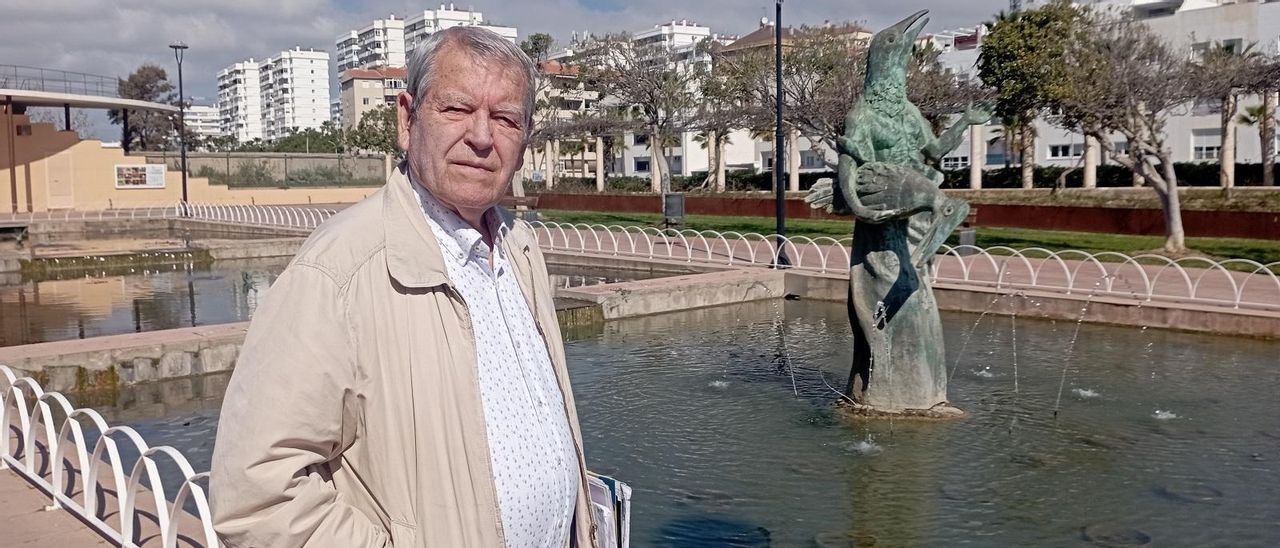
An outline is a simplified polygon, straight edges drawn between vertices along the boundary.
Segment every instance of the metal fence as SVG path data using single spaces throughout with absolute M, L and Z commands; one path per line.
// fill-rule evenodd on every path
M 1203 258 L 1174 259 L 1148 254 L 1132 256 L 1111 252 L 1092 253 L 1076 250 L 1052 251 L 1040 248 L 1016 249 L 1006 247 L 944 246 L 929 270 L 934 282 L 981 286 L 1003 290 L 1034 290 L 1071 295 L 1102 295 L 1148 302 L 1186 303 L 1226 308 L 1280 311 L 1280 261 L 1266 264 L 1244 259 L 1214 260 Z M 546 249 L 733 266 L 774 266 L 777 236 L 748 233 L 666 229 L 632 226 L 533 222 L 539 242 Z M 793 269 L 809 272 L 848 275 L 852 238 L 791 236 L 781 238 Z
M 1147 302 L 1184 303 L 1222 308 L 1280 312 L 1280 261 L 1266 264 L 1246 259 L 1217 260 L 1194 257 L 1174 259 L 1152 254 L 1128 255 L 1112 252 L 1093 253 L 1077 250 L 1017 249 L 1006 247 L 983 248 L 966 246 L 944 246 L 929 268 L 932 281 L 1012 291 L 1035 290 L 1068 295 L 1108 296 Z M 732 266 L 774 266 L 777 236 L 749 233 L 664 229 L 634 226 L 532 222 L 540 244 L 545 249 Z M 240 224 L 313 229 L 335 214 L 335 210 L 304 206 L 278 206 L 187 203 L 186 211 L 189 218 Z M 807 272 L 848 275 L 852 238 L 791 236 L 781 240 L 794 269 Z M 183 205 L 179 203 L 152 207 L 115 210 L 26 214 L 31 220 L 182 217 Z
M 211 183 L 233 187 L 347 187 L 351 186 L 372 187 L 385 185 L 387 164 L 385 156 L 376 155 L 323 154 L 319 153 L 193 152 L 188 154 L 188 172 L 190 176 L 207 178 Z M 177 172 L 181 169 L 179 152 L 160 151 L 141 153 L 148 163 L 165 163 L 169 170 Z
M 57 93 L 62 93 L 111 97 L 119 97 L 119 78 L 113 77 L 17 65 L 0 64 L 0 88 Z
M 143 537 L 140 524 L 154 523 L 158 530 L 161 547 L 168 548 L 178 547 L 180 525 L 191 527 L 182 532 L 184 546 L 189 546 L 192 539 L 198 539 L 208 547 L 218 547 L 204 485 L 208 480 L 208 472 L 196 474 L 182 453 L 169 446 L 150 447 L 135 430 L 127 426 L 111 426 L 94 410 L 75 407 L 59 392 L 47 392 L 31 377 L 18 377 L 14 370 L 0 363 L 0 427 L 5 428 L 0 438 L 0 470 L 11 469 L 33 484 L 52 500 L 50 509 L 66 509 L 118 546 L 133 547 Z M 172 503 L 168 502 L 157 463 L 166 459 L 179 469 L 183 480 Z M 122 459 L 122 447 L 132 450 L 137 457 L 131 464 Z M 138 502 L 152 506 L 155 515 L 147 515 Z M 117 503 L 114 517 L 106 505 L 112 498 Z M 99 435 L 91 447 L 86 441 L 86 434 Z M 184 509 L 189 500 L 196 511 L 193 517 Z
M 279 226 L 304 229 L 313 229 L 326 220 L 336 214 L 337 210 L 297 206 L 233 205 L 191 203 L 187 204 L 188 216 L 191 218 L 219 222 L 267 226 Z M 176 205 L 180 213 L 182 205 Z
M 313 229 L 335 214 L 338 210 L 307 206 L 290 206 L 215 204 L 190 202 L 184 207 L 181 202 L 167 202 L 158 204 L 126 208 L 98 210 L 67 210 L 27 213 L 0 213 L 0 221 L 34 222 L 39 221 L 96 221 L 122 219 L 183 218 L 185 209 L 185 217 L 202 220 L 240 224 L 305 229 Z

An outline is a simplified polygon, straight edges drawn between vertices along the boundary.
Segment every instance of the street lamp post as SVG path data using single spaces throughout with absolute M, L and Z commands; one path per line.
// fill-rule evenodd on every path
M 773 157 L 775 181 L 776 205 L 776 242 L 777 250 L 775 263 L 777 267 L 785 267 L 790 265 L 785 248 L 785 192 L 784 179 L 785 173 L 784 164 L 782 160 L 785 156 L 785 146 L 783 122 L 783 85 L 782 62 L 782 10 L 783 0 L 776 0 L 775 31 L 776 120 L 774 153 Z
M 185 95 L 183 86 L 182 63 L 185 50 L 189 48 L 184 42 L 179 41 L 172 43 L 169 47 L 173 49 L 177 63 L 178 73 L 180 120 L 179 128 L 180 154 L 182 177 L 182 216 L 188 216 L 188 175 L 186 133 L 185 128 Z

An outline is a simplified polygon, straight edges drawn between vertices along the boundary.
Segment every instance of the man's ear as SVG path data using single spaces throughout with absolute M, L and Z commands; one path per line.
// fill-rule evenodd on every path
M 397 145 L 401 150 L 406 152 L 409 150 L 410 136 L 410 128 L 414 114 L 413 108 L 416 108 L 413 97 L 408 92 L 402 91 L 397 95 Z

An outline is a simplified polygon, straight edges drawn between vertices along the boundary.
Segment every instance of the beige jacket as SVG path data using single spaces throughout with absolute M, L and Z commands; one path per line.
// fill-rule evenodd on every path
M 402 166 L 381 190 L 339 214 L 315 231 L 272 287 L 253 320 L 224 400 L 211 469 L 211 500 L 216 532 L 228 547 L 501 547 L 503 540 L 477 376 L 473 335 L 466 305 L 450 284 L 442 255 Z M 502 213 L 511 230 L 503 244 L 552 358 L 577 447 L 582 477 L 570 546 L 594 546 L 587 500 L 581 438 L 546 266 L 531 230 Z

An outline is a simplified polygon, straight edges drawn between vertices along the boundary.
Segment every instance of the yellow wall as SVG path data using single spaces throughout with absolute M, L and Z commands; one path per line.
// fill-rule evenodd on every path
M 30 187 L 31 212 L 68 209 L 87 210 L 154 206 L 181 201 L 181 172 L 167 171 L 165 189 L 116 189 L 115 184 L 115 165 L 140 165 L 146 163 L 142 157 L 127 157 L 119 148 L 102 148 L 100 140 L 79 140 L 75 132 L 60 131 L 50 123 L 31 123 L 27 115 L 14 115 L 14 125 L 31 125 L 31 135 L 16 136 L 15 145 L 18 212 L 28 211 L 28 183 Z M 211 185 L 206 178 L 188 177 L 188 199 L 194 203 L 282 205 L 316 203 L 354 203 L 374 192 L 376 187 L 346 188 L 230 188 L 224 185 Z M 10 189 L 9 140 L 14 134 L 0 129 L 0 214 L 10 212 L 13 197 Z M 0 127 L 5 127 L 6 117 L 0 113 Z

